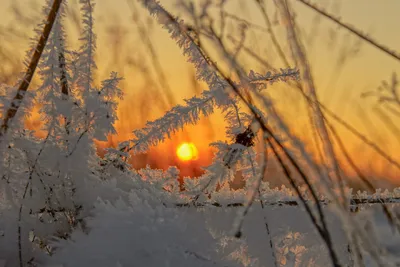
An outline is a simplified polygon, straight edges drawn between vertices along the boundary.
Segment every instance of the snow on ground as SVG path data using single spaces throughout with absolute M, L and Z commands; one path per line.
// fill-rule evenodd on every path
M 325 247 L 305 212 L 300 207 L 281 207 L 262 209 L 255 206 L 245 219 L 242 241 L 232 237 L 231 229 L 237 213 L 237 208 L 228 208 L 208 207 L 197 209 L 191 207 L 175 208 L 164 213 L 159 210 L 154 211 L 159 215 L 164 214 L 165 218 L 148 216 L 133 210 L 120 212 L 105 203 L 102 209 L 107 210 L 98 217 L 102 219 L 91 223 L 92 230 L 89 235 L 77 233 L 72 237 L 73 242 L 62 242 L 60 250 L 51 258 L 51 263 L 61 263 L 65 266 L 85 267 L 90 266 L 96 267 L 119 266 L 169 266 L 274 266 L 269 236 L 265 228 L 264 215 L 266 216 L 272 237 L 276 256 L 279 266 L 330 266 L 330 261 Z M 335 245 L 343 263 L 348 263 L 347 245 L 342 231 L 337 226 L 338 220 L 331 212 L 327 217 L 329 223 L 332 227 Z M 297 261 L 300 265 L 294 265 Z

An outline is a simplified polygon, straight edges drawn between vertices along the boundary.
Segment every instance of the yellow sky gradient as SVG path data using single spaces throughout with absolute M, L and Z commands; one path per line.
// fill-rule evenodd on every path
M 370 99 L 360 99 L 361 92 L 376 90 L 382 80 L 389 80 L 393 71 L 400 74 L 400 63 L 365 43 L 362 44 L 359 54 L 354 58 L 349 59 L 343 67 L 337 69 L 337 62 L 346 47 L 352 47 L 359 39 L 323 18 L 318 18 L 313 11 L 295 1 L 291 1 L 296 12 L 298 24 L 308 36 L 306 47 L 321 101 L 342 118 L 353 125 L 361 132 L 379 144 L 396 159 L 400 160 L 400 145 L 396 138 L 378 118 L 372 110 L 377 101 Z M 148 89 L 142 75 L 134 68 L 125 63 L 130 56 L 135 57 L 144 51 L 143 44 L 135 32 L 136 28 L 132 23 L 130 10 L 126 0 L 98 0 L 96 10 L 98 41 L 98 54 L 99 78 L 105 78 L 108 72 L 115 69 L 126 77 L 123 86 L 126 94 L 119 111 L 121 120 L 117 124 L 120 136 L 115 138 L 121 140 L 131 137 L 132 130 L 143 125 L 145 121 L 138 114 L 140 103 L 137 98 L 143 91 Z M 327 10 L 340 16 L 343 20 L 368 33 L 380 42 L 400 52 L 400 33 L 398 29 L 400 4 L 399 0 L 387 0 L 381 1 L 365 0 L 340 1 L 336 0 L 314 0 L 321 6 L 325 6 Z M 180 50 L 159 25 L 154 25 L 151 37 L 176 100 L 180 103 L 182 98 L 190 98 L 195 94 L 189 74 L 193 70 L 181 54 Z M 287 120 L 303 139 L 308 139 L 310 133 L 307 127 L 307 117 L 300 96 L 283 85 L 274 85 L 268 89 L 280 109 L 285 113 Z M 195 142 L 199 149 L 199 157 L 209 159 L 207 143 L 224 138 L 224 125 L 220 114 L 212 116 L 213 131 L 208 130 L 207 121 L 202 121 L 201 125 L 188 128 L 187 133 L 178 135 L 175 140 Z M 383 175 L 394 178 L 400 177 L 398 169 L 391 168 L 370 149 L 365 146 L 346 131 L 338 127 L 339 132 L 357 160 L 365 169 L 370 167 Z M 229 11 L 257 25 L 264 26 L 261 14 L 250 0 L 234 0 L 226 7 Z M 268 37 L 265 33 L 257 32 L 251 37 L 255 40 L 253 49 L 279 66 L 279 61 L 272 48 L 268 43 Z M 21 6 L 27 6 L 31 3 L 43 4 L 45 0 L 2 0 L 2 7 L 0 11 L 0 26 L 16 23 L 8 9 L 14 1 Z M 116 55 L 113 51 L 115 44 L 105 30 L 116 25 L 121 26 L 128 32 L 123 36 L 124 42 Z M 162 115 L 162 109 L 155 107 L 150 97 L 145 105 L 146 120 L 153 120 Z M 286 50 L 284 30 L 280 26 L 275 26 L 278 37 Z M 248 62 L 248 67 L 263 71 L 258 64 L 242 54 L 241 59 Z M 16 52 L 22 60 L 28 44 L 16 44 Z M 174 13 L 178 11 L 174 7 L 175 1 L 161 0 L 160 2 Z M 159 151 L 171 151 L 177 144 L 160 146 Z M 140 9 L 140 16 L 144 22 L 149 18 L 145 10 Z M 273 17 L 273 1 L 266 0 L 268 9 Z M 78 37 L 70 25 L 71 36 Z M 77 0 L 69 0 L 72 6 L 76 6 Z M 331 41 L 335 34 L 336 42 Z M 117 61 L 113 56 L 119 57 Z M 394 120 L 399 125 L 399 120 Z

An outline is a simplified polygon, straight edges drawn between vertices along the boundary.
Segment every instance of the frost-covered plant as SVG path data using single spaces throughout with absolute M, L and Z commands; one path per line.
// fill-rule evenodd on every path
M 44 15 L 51 14 L 55 16 L 49 35 L 42 52 L 38 66 L 42 83 L 36 91 L 36 102 L 41 105 L 40 113 L 42 117 L 44 138 L 35 137 L 32 132 L 20 128 L 22 124 L 13 119 L 13 124 L 7 125 L 8 132 L 3 132 L 2 145 L 8 144 L 2 151 L 3 158 L 1 173 L 10 210 L 5 213 L 18 215 L 12 217 L 17 226 L 16 231 L 6 231 L 6 237 L 1 240 L 1 248 L 11 245 L 2 242 L 11 239 L 17 240 L 13 254 L 7 255 L 7 258 L 19 261 L 20 266 L 31 260 L 33 242 L 29 245 L 28 234 L 29 230 L 35 237 L 33 241 L 40 240 L 39 245 L 52 253 L 48 245 L 48 238 L 54 236 L 65 238 L 77 227 L 84 227 L 82 219 L 97 197 L 86 193 L 100 180 L 95 171 L 100 161 L 96 153 L 94 140 L 106 140 L 107 135 L 114 132 L 113 124 L 116 119 L 117 100 L 122 97 L 122 91 L 117 87 L 121 78 L 115 73 L 111 73 L 110 78 L 103 81 L 100 87 L 93 86 L 93 77 L 95 69 L 94 56 L 96 41 L 93 31 L 93 3 L 89 1 L 81 1 L 84 30 L 81 39 L 82 45 L 78 53 L 77 62 L 70 62 L 76 59 L 66 46 L 63 22 L 66 1 L 62 1 L 60 8 L 54 11 L 54 4 L 61 1 L 48 0 L 43 11 Z M 24 105 L 34 102 L 25 96 L 18 110 L 17 117 L 24 113 Z M 73 69 L 71 65 L 79 65 Z

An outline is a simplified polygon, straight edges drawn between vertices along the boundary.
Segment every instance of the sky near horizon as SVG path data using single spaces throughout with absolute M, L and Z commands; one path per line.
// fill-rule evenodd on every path
M 372 113 L 364 114 L 362 110 L 372 110 L 375 101 L 360 98 L 361 93 L 376 90 L 382 80 L 389 80 L 393 72 L 400 73 L 400 63 L 364 42 L 357 56 L 346 62 L 343 68 L 338 69 L 337 64 L 340 60 L 341 53 L 347 48 L 352 47 L 356 44 L 358 39 L 343 29 L 338 30 L 334 24 L 323 18 L 318 19 L 314 12 L 296 1 L 292 0 L 293 6 L 301 29 L 309 33 L 309 41 L 313 43 L 307 49 L 318 91 L 321 100 L 341 117 L 351 122 L 359 129 L 374 140 L 379 142 L 391 151 L 400 151 L 400 145 Z M 355 0 L 349 1 L 322 0 L 313 2 L 325 7 L 330 12 L 341 17 L 342 21 L 355 26 L 372 37 L 393 50 L 400 51 L 400 34 L 398 26 L 400 22 L 400 1 L 396 0 L 377 1 L 373 0 Z M 185 60 L 176 44 L 170 40 L 167 33 L 157 25 L 154 25 L 151 37 L 174 94 L 180 104 L 182 98 L 191 98 L 194 94 L 191 85 L 189 74 L 191 67 Z M 104 29 L 120 24 L 132 28 L 131 14 L 126 0 L 98 0 L 96 6 L 96 15 L 98 34 L 98 55 L 111 54 L 100 58 L 98 63 L 101 76 L 109 70 L 108 66 L 112 65 L 112 47 L 116 43 L 110 43 Z M 264 25 L 261 14 L 250 1 L 236 0 L 233 4 L 229 4 L 229 11 L 260 26 Z M 0 17 L 0 27 L 15 23 L 10 8 L 14 2 L 25 8 L 35 6 L 42 5 L 45 0 L 1 0 Z M 122 104 L 121 110 L 126 110 L 120 117 L 125 120 L 136 120 L 129 110 L 136 91 L 143 87 L 138 86 L 134 89 L 126 90 L 127 96 Z M 135 54 L 135 45 L 140 46 L 140 38 L 129 36 L 134 47 L 123 47 L 117 57 L 121 57 L 122 61 L 131 54 Z M 120 66 L 118 71 L 123 73 L 127 84 L 135 83 L 135 79 L 141 75 L 127 66 Z M 296 114 L 297 107 L 296 100 L 289 97 L 281 98 L 276 92 L 276 101 L 291 110 L 292 114 Z M 160 2 L 173 13 L 177 11 L 174 5 L 175 1 L 161 0 Z M 219 129 L 219 118 L 214 118 L 214 125 L 217 133 L 224 132 L 223 127 Z M 18 44 L 20 58 L 24 56 L 25 44 Z M 130 132 L 135 122 L 126 123 L 120 129 L 127 128 Z M 195 127 L 192 131 L 192 141 L 196 142 L 197 131 Z M 373 132 L 366 122 L 370 120 L 378 132 Z M 148 19 L 146 11 L 142 8 L 139 13 L 143 18 Z M 255 47 L 261 53 L 271 47 Z M 156 119 L 161 113 L 154 112 L 151 119 Z M 285 34 L 278 31 L 278 37 L 284 40 Z M 356 144 L 353 148 L 353 153 L 360 151 Z M 311 31 L 316 23 L 319 26 L 315 32 Z M 271 7 L 273 1 L 267 0 L 267 7 Z M 262 42 L 264 37 L 256 36 L 256 40 Z M 212 140 L 206 139 L 197 143 L 208 143 Z M 76 5 L 77 0 L 68 0 L 72 5 Z M 368 116 L 368 119 L 360 120 L 360 116 Z M 396 158 L 400 160 L 400 153 L 396 153 Z M 348 139 L 354 141 L 353 137 L 348 135 Z M 223 138 L 221 134 L 216 134 L 218 138 Z M 275 92 L 270 93 L 275 97 Z M 102 68 L 102 64 L 108 67 Z

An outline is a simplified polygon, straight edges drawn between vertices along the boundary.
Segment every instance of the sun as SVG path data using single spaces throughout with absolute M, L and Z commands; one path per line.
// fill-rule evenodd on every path
M 196 160 L 198 157 L 198 151 L 196 147 L 193 143 L 183 143 L 177 148 L 176 153 L 180 160 L 185 161 Z

